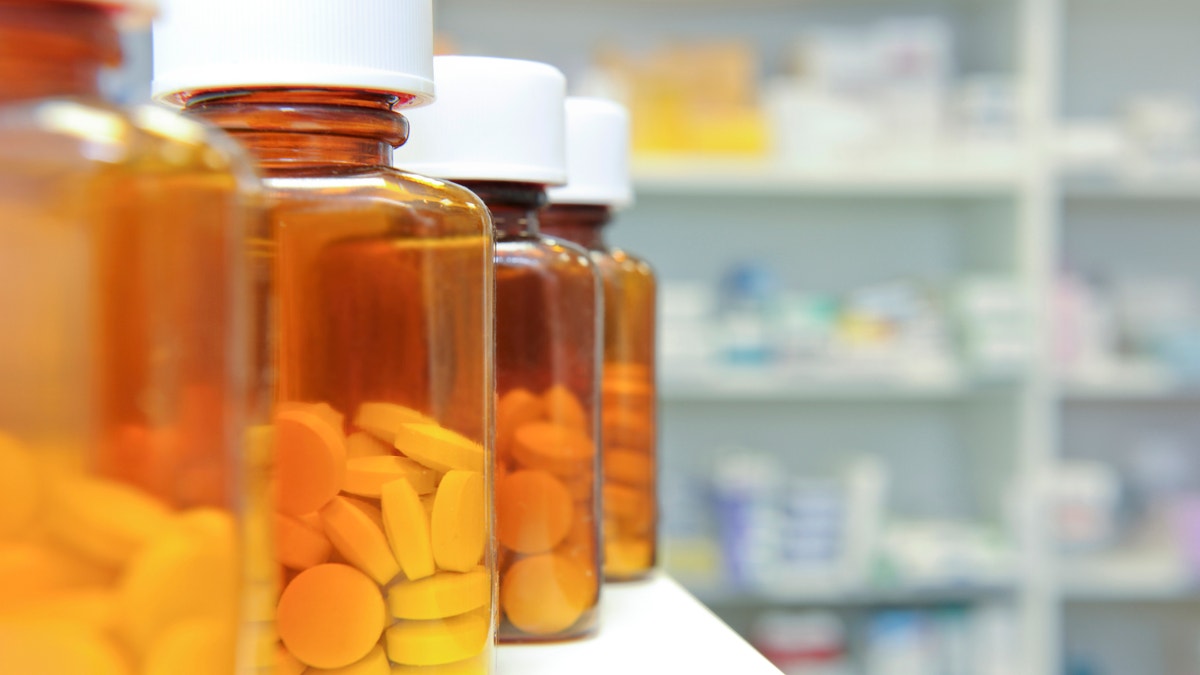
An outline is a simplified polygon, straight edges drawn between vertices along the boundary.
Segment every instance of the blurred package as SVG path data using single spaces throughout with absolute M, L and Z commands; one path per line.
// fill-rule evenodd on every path
M 714 466 L 713 495 L 715 518 L 724 564 L 726 581 L 735 587 L 770 586 L 772 572 L 777 568 L 781 538 L 780 516 L 777 506 L 779 470 L 772 457 L 744 451 L 730 451 Z
M 786 361 L 810 361 L 826 357 L 835 338 L 838 316 L 840 309 L 836 298 L 825 294 L 793 291 L 789 290 L 782 293 L 779 315 L 779 343 L 777 347 L 778 356 Z
M 736 263 L 724 270 L 716 287 L 696 282 L 670 282 L 663 285 L 660 342 L 663 370 L 667 378 L 679 382 L 707 379 L 717 386 L 735 387 L 769 373 L 770 378 L 812 385 L 833 385 L 894 379 L 906 383 L 935 384 L 954 382 L 962 376 L 958 349 L 952 335 L 960 313 L 966 310 L 972 357 L 980 371 L 989 365 L 994 373 L 1013 369 L 1027 356 L 1028 342 L 1023 333 L 1027 318 L 1010 280 L 996 279 L 981 281 L 966 292 L 964 307 L 955 307 L 950 294 L 921 279 L 899 278 L 867 284 L 838 293 L 786 287 L 775 270 L 759 261 Z
M 945 134 L 951 81 L 953 74 L 953 32 L 944 18 L 931 16 L 886 19 L 878 22 L 873 29 L 881 81 L 880 101 L 885 112 L 885 127 L 888 132 L 910 143 L 929 144 Z
M 772 611 L 761 614 L 754 622 L 749 637 L 750 643 L 786 675 L 851 675 L 852 671 L 847 654 L 849 647 L 844 624 L 837 615 L 827 612 L 794 612 Z
M 625 92 L 631 115 L 634 153 L 640 155 L 685 154 L 746 155 L 762 156 L 768 147 L 767 130 L 758 95 L 759 59 L 752 43 L 731 39 L 704 42 L 672 43 L 641 53 L 610 46 L 599 50 L 596 66 L 612 89 Z
M 879 548 L 879 568 L 883 583 L 905 587 L 988 586 L 1011 583 L 1015 565 L 1012 542 L 1000 532 L 984 524 L 947 520 L 913 520 L 897 519 L 887 524 Z
M 1120 356 L 1118 326 L 1114 307 L 1107 289 L 1097 282 L 1069 272 L 1059 275 L 1054 300 L 1054 317 L 1055 355 L 1062 371 L 1079 380 L 1102 378 L 1115 369 Z
M 1018 88 L 1016 80 L 1010 75 L 1001 73 L 986 73 L 967 76 L 958 84 L 951 113 L 951 118 L 959 136 L 968 141 L 1015 141 L 1018 125 Z
M 659 479 L 659 493 L 662 504 L 660 529 L 663 567 L 676 579 L 688 586 L 710 588 L 718 586 L 721 581 L 721 553 L 710 519 L 708 481 L 690 471 L 661 471 Z
M 868 580 L 875 553 L 886 495 L 887 479 L 883 466 L 871 458 L 856 459 L 838 477 L 787 477 L 770 456 L 744 451 L 730 451 L 716 464 L 713 477 L 713 504 L 727 581 L 735 585 L 776 593 L 824 594 L 862 587 Z
M 1200 112 L 1195 101 L 1180 95 L 1138 95 L 1126 101 L 1122 120 L 1124 131 L 1129 140 L 1134 165 L 1141 168 L 1157 167 L 1172 168 L 1197 163 L 1197 151 L 1200 146 Z
M 1071 553 L 1095 552 L 1111 547 L 1117 539 L 1121 493 L 1119 477 L 1113 467 L 1104 462 L 1087 460 L 1063 460 L 1055 466 L 1049 483 L 1052 525 L 1060 550 Z
M 962 354 L 967 365 L 976 373 L 1012 375 L 1020 370 L 1032 357 L 1033 323 L 1020 284 L 1012 277 L 979 277 L 964 278 L 957 286 L 956 303 Z
M 1164 364 L 1179 381 L 1200 381 L 1200 290 L 1188 279 L 1170 278 L 1130 277 L 1118 279 L 1113 288 L 1114 301 L 1125 347 L 1131 353 L 1148 356 Z
M 915 16 L 888 18 L 856 26 L 817 26 L 798 36 L 785 69 L 786 74 L 769 81 L 765 98 L 779 159 L 792 165 L 818 165 L 880 159 L 880 152 L 928 153 L 930 146 L 946 140 L 952 128 L 970 126 L 978 136 L 1004 137 L 998 129 L 1011 123 L 1011 90 L 1000 84 L 1000 77 L 973 83 L 957 110 L 952 104 L 954 85 L 953 31 L 948 23 L 940 17 Z M 953 113 L 969 116 L 957 124 L 952 124 Z
M 941 364 L 951 352 L 942 304 L 927 287 L 907 280 L 893 280 L 859 288 L 848 293 L 844 301 L 840 341 L 834 343 L 835 354 L 842 357 L 863 360 L 883 360 L 906 364 L 906 368 L 916 370 L 924 363 Z
M 716 358 L 716 345 L 712 337 L 712 325 L 716 311 L 716 293 L 710 285 L 702 283 L 665 280 L 661 283 L 660 297 L 660 320 L 658 353 L 664 369 L 683 368 L 690 364 L 710 362 Z
M 743 365 L 763 365 L 777 360 L 776 341 L 782 286 L 777 274 L 769 266 L 756 262 L 735 264 L 723 274 L 719 285 L 717 313 L 720 353 L 727 362 Z

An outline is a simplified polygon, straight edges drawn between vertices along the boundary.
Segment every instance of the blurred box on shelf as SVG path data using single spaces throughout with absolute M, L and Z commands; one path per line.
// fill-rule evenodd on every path
M 828 476 L 789 476 L 773 456 L 741 450 L 730 450 L 716 463 L 711 481 L 712 535 L 717 543 L 722 568 L 718 579 L 704 579 L 704 588 L 724 587 L 765 597 L 813 600 L 857 597 L 870 592 L 934 592 L 968 588 L 1005 588 L 1013 585 L 1016 566 L 1012 537 L 987 524 L 947 520 L 913 520 L 888 515 L 888 472 L 878 460 L 867 456 L 850 461 L 841 472 Z
M 767 130 L 758 100 L 759 58 L 752 43 L 733 39 L 702 42 L 673 42 L 640 53 L 613 46 L 600 49 L 596 58 L 596 69 L 609 86 L 624 93 L 631 112 L 634 152 L 638 154 L 693 154 L 762 156 L 768 147 Z
M 864 386 L 873 383 L 920 387 L 957 387 L 968 377 L 1006 380 L 1018 377 L 1032 356 L 1032 330 L 1029 311 L 1018 283 L 1008 278 L 970 277 L 949 285 L 947 292 L 918 279 L 897 278 L 836 293 L 786 288 L 772 269 L 760 263 L 740 263 L 727 268 L 717 287 L 699 282 L 664 282 L 662 293 L 662 323 L 659 346 L 666 389 L 696 385 L 732 390 L 760 385 L 812 387 Z
M 1055 296 L 1056 354 L 1060 371 L 1069 384 L 1081 389 L 1146 390 L 1194 386 L 1200 382 L 1200 291 L 1190 279 L 1146 276 L 1089 277 L 1076 273 L 1062 273 Z

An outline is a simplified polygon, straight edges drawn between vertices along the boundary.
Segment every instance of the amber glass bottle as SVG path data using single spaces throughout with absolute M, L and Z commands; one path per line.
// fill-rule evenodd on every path
M 119 110 L 98 99 L 99 73 L 120 60 L 116 14 L 130 9 L 126 3 L 53 0 L 0 0 L 0 494 L 0 670 L 9 673 L 250 673 L 251 665 L 236 652 L 245 556 L 239 537 L 249 503 L 242 449 L 250 342 L 245 241 L 255 215 L 256 178 L 232 143 L 207 127 L 160 109 Z
M 397 154 L 398 165 L 459 181 L 479 195 L 491 211 L 497 232 L 496 263 L 497 475 L 496 500 L 500 571 L 500 640 L 506 642 L 540 642 L 576 639 L 596 631 L 599 588 L 597 473 L 598 276 L 584 249 L 539 234 L 537 211 L 545 202 L 545 185 L 564 182 L 563 99 L 565 80 L 557 70 L 541 63 L 476 57 L 439 57 L 434 61 L 440 101 L 413 117 L 424 136 Z
M 567 100 L 567 150 L 570 181 L 566 187 L 550 190 L 550 205 L 540 214 L 544 233 L 585 246 L 603 278 L 604 325 L 603 362 L 601 384 L 602 412 L 604 535 L 604 574 L 610 582 L 645 577 L 656 565 L 658 509 L 656 470 L 656 401 L 655 372 L 656 280 L 650 265 L 627 252 L 610 247 L 603 236 L 614 208 L 629 204 L 632 197 L 628 174 L 628 115 L 618 104 L 598 99 L 572 98 Z
M 280 672 L 344 668 L 358 672 L 492 672 L 496 580 L 491 538 L 493 234 L 484 204 L 461 187 L 394 170 L 391 152 L 406 141 L 409 127 L 400 110 L 432 98 L 429 0 L 309 1 L 301 13 L 285 0 L 170 2 L 170 21 L 155 28 L 156 93 L 185 107 L 187 114 L 222 127 L 249 148 L 264 178 L 271 226 L 256 248 L 272 260 L 273 276 L 257 310 L 275 318 L 277 402 L 272 429 L 276 450 L 274 525 L 284 583 L 276 611 Z

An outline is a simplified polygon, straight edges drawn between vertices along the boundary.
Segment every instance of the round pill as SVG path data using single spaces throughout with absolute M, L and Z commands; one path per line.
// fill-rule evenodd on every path
M 414 581 L 403 581 L 395 584 L 388 589 L 387 600 L 391 616 L 402 619 L 438 619 L 462 614 L 486 605 L 490 598 L 491 578 L 484 567 L 478 567 L 466 573 L 450 572 L 439 572 L 429 577 Z
M 277 614 L 277 628 L 281 639 L 291 654 L 307 665 L 322 668 L 335 668 L 349 665 L 365 657 L 377 643 L 384 627 L 386 615 L 383 599 L 378 587 L 368 576 L 347 565 L 323 564 L 301 572 L 285 589 L 280 598 Z
M 400 574 L 400 568 L 390 548 L 385 535 L 376 522 L 361 509 L 352 504 L 345 497 L 336 497 L 320 510 L 326 534 L 339 553 L 354 566 L 367 574 L 379 585 L 385 585 Z
M 423 465 L 442 473 L 454 469 L 482 472 L 484 467 L 484 451 L 481 445 L 455 432 L 436 425 L 428 424 L 405 424 L 395 434 L 395 446 L 401 453 Z
M 647 538 L 617 538 L 606 535 L 604 562 L 604 572 L 606 576 L 619 578 L 641 573 L 653 565 L 653 546 Z
M 572 498 L 566 487 L 549 472 L 537 470 L 521 470 L 508 475 L 496 485 L 496 505 L 497 535 L 501 545 L 521 553 L 539 553 L 548 551 L 561 542 L 570 528 L 573 514 Z
M 302 570 L 328 561 L 332 550 L 332 545 L 326 536 L 303 521 L 280 513 L 275 513 L 275 524 L 276 555 L 280 563 L 292 569 Z
M 648 455 L 628 450 L 619 449 L 607 450 L 603 453 L 603 472 L 605 480 L 643 488 L 654 483 L 654 474 L 653 463 Z
M 425 666 L 451 663 L 463 660 L 480 653 L 487 645 L 490 632 L 490 614 L 486 608 L 445 619 L 425 621 L 401 620 L 386 630 L 385 639 L 388 656 L 396 663 L 417 666 Z
M 542 554 L 521 559 L 514 563 L 504 575 L 500 588 L 501 605 L 507 619 L 519 630 L 534 635 L 552 634 L 565 630 L 575 623 L 593 601 L 597 592 L 598 580 L 580 565 L 565 557 L 554 554 Z
M 343 436 L 318 415 L 302 410 L 293 410 L 278 414 L 275 421 L 277 446 L 276 459 L 277 485 L 277 508 L 288 515 L 298 516 L 317 510 L 328 502 L 342 488 L 345 466 L 345 444 Z
M 481 562 L 488 536 L 488 514 L 486 508 L 485 484 L 481 472 L 453 470 L 447 473 L 438 487 L 431 516 L 430 531 L 434 559 L 438 567 L 444 570 L 468 572 Z
M 586 411 L 576 396 L 563 385 L 556 385 L 549 388 L 542 396 L 547 418 L 554 423 L 586 433 L 589 426 L 589 418 Z
M 383 486 L 381 499 L 384 529 L 392 551 L 408 580 L 421 579 L 432 575 L 435 569 L 430 532 L 429 515 L 421 499 L 406 480 L 397 480 Z
M 496 451 L 501 458 L 507 457 L 511 450 L 512 438 L 516 429 L 526 424 L 538 421 L 542 418 L 545 409 L 541 398 L 524 388 L 515 388 L 505 393 L 498 401 L 496 415 Z
M 622 517 L 629 517 L 634 516 L 641 512 L 649 510 L 650 504 L 648 498 L 639 490 L 626 486 L 613 483 L 608 483 L 603 486 L 604 514 Z
M 614 408 L 605 410 L 602 416 L 602 423 L 604 443 L 607 448 L 621 448 L 647 453 L 653 442 L 654 428 L 651 420 L 646 414 L 626 408 Z
M 587 472 L 590 462 L 594 459 L 595 449 L 590 438 L 580 430 L 557 424 L 539 422 L 525 425 L 517 430 L 514 437 L 513 454 L 519 462 L 528 468 L 547 470 L 561 476 L 569 476 Z

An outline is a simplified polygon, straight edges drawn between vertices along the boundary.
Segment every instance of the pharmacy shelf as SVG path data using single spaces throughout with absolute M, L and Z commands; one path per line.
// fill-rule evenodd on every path
M 1164 551 L 1130 551 L 1117 555 L 1113 554 L 1064 560 L 1059 563 L 1058 575 L 1062 581 L 1063 595 L 1068 601 L 1102 603 L 1127 602 L 1200 602 L 1200 585 L 1189 572 L 1182 558 Z
M 1155 363 L 1119 365 L 1096 372 L 1068 374 L 1060 380 L 1059 389 L 1064 400 L 1077 402 L 1183 400 L 1200 399 L 1200 386 L 1179 379 L 1166 368 Z
M 1062 195 L 1068 199 L 1105 200 L 1109 199 L 1132 200 L 1200 200 L 1200 172 L 1176 172 L 1137 174 L 1104 173 L 1096 174 L 1074 174 L 1067 172 L 1060 176 Z
M 742 590 L 712 586 L 697 586 L 691 587 L 697 598 L 711 607 L 719 608 L 748 606 L 778 608 L 801 607 L 850 608 L 872 608 L 962 605 L 968 605 L 1011 598 L 1015 592 L 1015 583 L 980 585 L 940 585 L 901 587 L 856 588 L 852 589 L 832 587 L 767 591 L 759 590 Z
M 692 196 L 818 196 L 941 197 L 1015 197 L 1019 184 L 1016 162 L 1007 158 L 981 162 L 957 161 L 937 155 L 902 161 L 847 162 L 843 164 L 807 167 L 776 163 L 769 160 L 747 159 L 714 160 L 711 156 L 688 157 L 640 158 L 634 164 L 635 189 L 639 195 Z
M 904 371 L 824 365 L 800 367 L 774 367 L 701 365 L 690 367 L 664 367 L 660 387 L 660 395 L 664 402 L 738 402 L 825 400 L 950 400 L 964 397 L 994 388 L 1005 381 L 982 381 L 968 376 L 955 366 L 936 364 L 926 368 L 915 367 Z
M 779 675 L 780 671 L 675 581 L 663 574 L 646 581 L 604 586 L 601 605 L 601 627 L 596 637 L 578 642 L 543 645 L 505 645 L 498 649 L 498 672 L 525 675 L 610 675 L 614 673 L 629 675 L 659 675 L 665 673 L 736 673 L 740 675 Z

